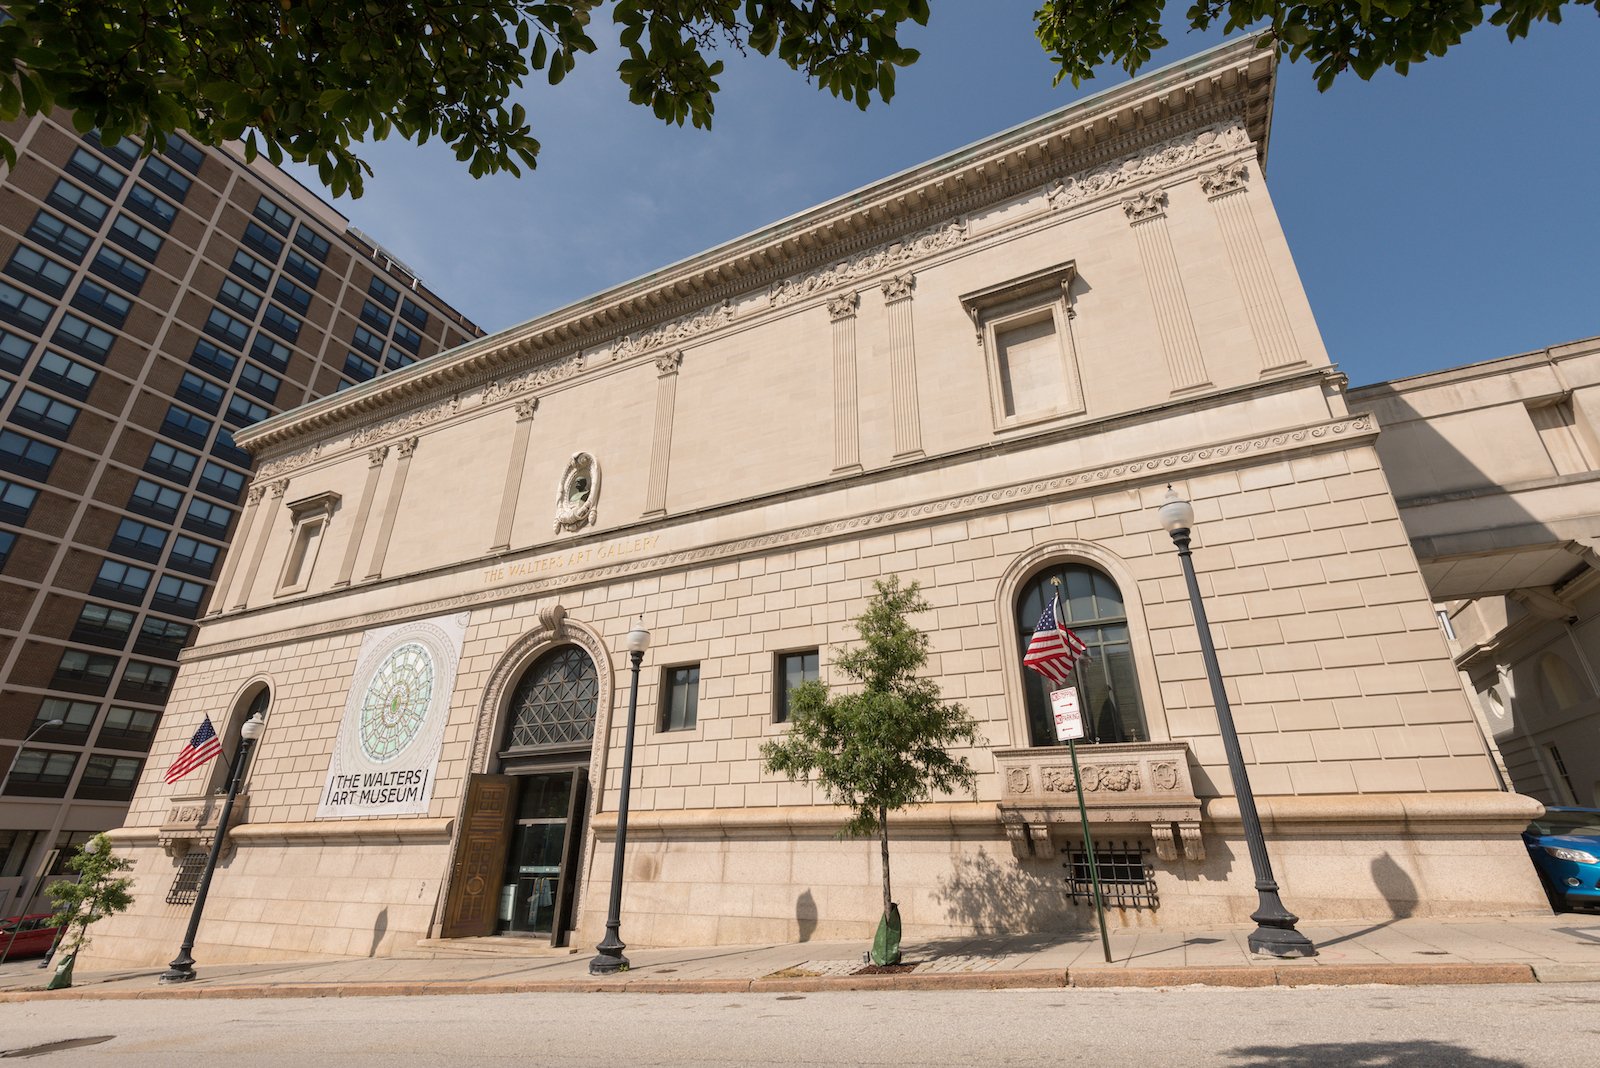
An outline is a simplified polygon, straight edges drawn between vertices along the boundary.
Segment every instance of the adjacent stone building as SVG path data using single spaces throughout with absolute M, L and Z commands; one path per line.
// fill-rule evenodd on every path
M 644 664 L 624 903 L 624 936 L 633 944 L 700 944 L 868 936 L 879 915 L 875 845 L 836 837 L 843 817 L 810 786 L 763 774 L 758 747 L 784 731 L 786 686 L 798 678 L 834 679 L 833 660 L 878 578 L 895 573 L 925 586 L 934 677 L 982 723 L 977 796 L 944 798 L 895 820 L 897 892 L 908 932 L 1053 931 L 1090 920 L 1070 863 L 1080 853 L 1071 769 L 1048 727 L 1045 689 L 1022 671 L 1021 651 L 1055 578 L 1068 622 L 1093 650 L 1078 679 L 1092 734 L 1082 774 L 1118 900 L 1114 923 L 1185 924 L 1243 919 L 1256 899 L 1178 560 L 1154 513 L 1170 482 L 1196 504 L 1195 556 L 1286 902 L 1307 918 L 1474 914 L 1543 907 L 1516 832 L 1539 805 L 1501 790 L 1378 459 L 1376 421 L 1347 407 L 1342 376 L 1329 364 L 1263 181 L 1275 60 L 1249 39 L 1227 44 L 569 307 L 260 424 L 239 436 L 260 462 L 214 607 L 186 660 L 155 751 L 174 755 L 206 714 L 233 741 L 251 708 L 267 715 L 241 824 L 213 887 L 197 956 L 209 961 L 389 952 L 425 937 L 516 932 L 579 945 L 597 940 L 605 913 L 627 697 L 625 634 L 640 615 L 654 636 Z M 148 769 L 117 845 L 136 861 L 137 907 L 97 928 L 95 962 L 158 962 L 173 952 L 213 815 L 222 766 L 167 787 Z

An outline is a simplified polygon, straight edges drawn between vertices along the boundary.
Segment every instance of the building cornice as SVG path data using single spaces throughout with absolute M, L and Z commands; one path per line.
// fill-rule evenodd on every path
M 259 455 L 271 455 L 374 419 L 389 418 L 564 358 L 582 358 L 586 350 L 612 342 L 613 356 L 638 354 L 683 336 L 683 326 L 701 317 L 728 318 L 731 300 L 921 232 L 1037 188 L 1073 185 L 1068 179 L 1206 127 L 1233 119 L 1262 160 L 1265 156 L 1276 55 L 1254 36 L 1235 40 L 773 224 L 718 247 L 530 321 L 264 421 L 236 434 L 237 443 Z

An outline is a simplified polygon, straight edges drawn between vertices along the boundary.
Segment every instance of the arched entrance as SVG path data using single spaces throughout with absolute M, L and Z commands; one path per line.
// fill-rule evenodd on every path
M 462 832 L 442 934 L 446 937 L 499 934 L 544 938 L 559 947 L 571 931 L 581 858 L 590 761 L 601 683 L 592 657 L 576 644 L 560 644 L 540 655 L 522 674 L 508 702 L 490 766 L 499 772 L 471 777 Z

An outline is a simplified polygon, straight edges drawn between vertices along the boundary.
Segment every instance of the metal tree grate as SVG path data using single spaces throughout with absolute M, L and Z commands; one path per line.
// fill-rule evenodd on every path
M 197 850 L 185 854 L 182 858 L 173 882 L 166 896 L 166 903 L 171 904 L 193 904 L 196 899 L 200 880 L 205 867 L 207 852 Z
M 1159 898 L 1152 867 L 1145 860 L 1149 850 L 1140 842 L 1096 843 L 1095 855 L 1104 903 L 1108 907 L 1156 910 L 1159 906 Z M 1073 904 L 1094 904 L 1094 897 L 1086 851 L 1080 847 L 1069 851 L 1067 861 L 1062 865 L 1068 871 L 1067 890 Z

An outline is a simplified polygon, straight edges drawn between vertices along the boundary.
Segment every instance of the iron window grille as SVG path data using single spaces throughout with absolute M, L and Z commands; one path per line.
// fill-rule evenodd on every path
M 197 898 L 199 885 L 205 866 L 207 853 L 199 849 L 183 855 L 173 882 L 166 896 L 166 903 L 176 905 L 192 905 Z
M 1106 907 L 1155 911 L 1159 906 L 1159 897 L 1152 867 L 1145 861 L 1149 851 L 1142 842 L 1096 842 L 1095 855 L 1103 901 Z M 1086 852 L 1081 845 L 1068 851 L 1068 859 L 1062 864 L 1068 873 L 1066 880 L 1067 892 L 1073 904 L 1094 904 L 1094 894 Z

